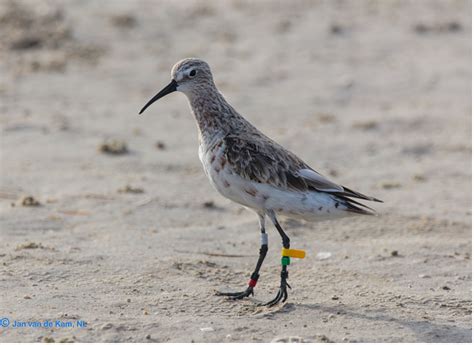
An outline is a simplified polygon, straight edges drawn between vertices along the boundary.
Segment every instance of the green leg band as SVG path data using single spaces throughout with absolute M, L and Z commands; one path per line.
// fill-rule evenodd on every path
M 286 256 L 283 256 L 281 260 L 282 265 L 285 266 L 290 265 L 290 257 Z

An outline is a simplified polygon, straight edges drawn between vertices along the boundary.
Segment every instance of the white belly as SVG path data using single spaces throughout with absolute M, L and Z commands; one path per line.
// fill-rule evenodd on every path
M 211 150 L 205 152 L 200 145 L 199 156 L 205 172 L 212 186 L 223 196 L 242 205 L 256 209 L 260 209 L 262 205 L 256 201 L 254 197 L 250 194 L 245 192 L 246 187 L 250 187 L 250 183 L 245 181 L 233 172 L 225 158 L 223 146 L 218 146 Z
M 199 156 L 204 168 L 206 174 L 209 179 L 211 184 L 220 194 L 229 199 L 240 204 L 258 211 L 272 210 L 278 214 L 310 220 L 322 220 L 342 217 L 350 215 L 345 209 L 343 205 L 338 203 L 331 195 L 312 191 L 289 191 L 280 189 L 267 184 L 259 183 L 245 179 L 236 174 L 225 158 L 223 146 L 218 146 L 206 152 L 200 145 Z

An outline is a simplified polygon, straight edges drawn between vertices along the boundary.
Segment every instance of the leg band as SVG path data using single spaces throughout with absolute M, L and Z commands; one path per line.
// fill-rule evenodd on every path
M 256 272 L 254 272 L 251 276 L 251 277 L 248 284 L 249 287 L 255 287 L 259 278 L 259 274 Z
M 282 256 L 286 256 L 290 257 L 303 259 L 304 258 L 306 254 L 304 250 L 292 249 L 286 248 L 282 248 Z
M 250 278 L 248 285 L 250 287 L 255 287 L 257 283 L 257 280 L 251 279 Z
M 261 245 L 268 245 L 268 237 L 267 233 L 261 233 Z

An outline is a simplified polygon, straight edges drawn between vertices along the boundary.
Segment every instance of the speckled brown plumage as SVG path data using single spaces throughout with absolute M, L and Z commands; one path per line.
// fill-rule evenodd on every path
M 378 200 L 353 191 L 345 187 L 335 184 L 318 173 L 294 154 L 281 146 L 263 134 L 236 111 L 224 98 L 215 85 L 209 66 L 203 61 L 196 59 L 187 59 L 176 64 L 171 75 L 175 75 L 182 69 L 188 70 L 194 68 L 200 71 L 193 80 L 193 87 L 188 89 L 186 93 L 190 101 L 191 108 L 198 126 L 201 144 L 208 151 L 224 145 L 226 159 L 236 173 L 243 178 L 259 183 L 269 184 L 278 188 L 299 191 L 306 191 L 311 190 L 328 193 L 341 198 L 341 203 L 350 204 L 350 211 L 356 211 L 362 213 L 371 213 L 369 208 L 348 198 L 357 198 L 374 201 Z M 317 179 L 308 179 L 299 174 L 300 169 L 308 169 L 319 175 Z M 365 207 L 361 209 L 357 206 Z
M 314 170 L 302 160 L 263 134 L 235 110 L 224 98 L 215 85 L 209 65 L 204 61 L 197 59 L 186 59 L 179 62 L 172 68 L 172 82 L 147 103 L 140 113 L 156 100 L 173 91 L 183 92 L 187 96 L 198 128 L 200 145 L 199 156 L 205 171 L 212 186 L 225 197 L 254 210 L 259 218 L 262 243 L 258 262 L 247 289 L 242 292 L 222 294 L 239 299 L 251 295 L 258 279 L 260 267 L 263 262 L 268 248 L 265 230 L 265 217 L 270 218 L 280 234 L 284 248 L 290 248 L 290 240 L 278 223 L 277 216 L 281 214 L 293 217 L 314 220 L 337 218 L 357 214 L 373 214 L 373 210 L 353 199 L 376 201 L 380 200 L 366 196 L 330 181 Z M 288 295 L 287 284 L 288 273 L 286 261 L 282 261 L 281 281 L 277 296 L 267 304 L 271 306 L 281 301 L 285 301 Z

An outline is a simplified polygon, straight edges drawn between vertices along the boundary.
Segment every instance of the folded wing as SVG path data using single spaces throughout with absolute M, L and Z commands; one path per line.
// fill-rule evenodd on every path
M 341 185 L 334 183 L 311 168 L 294 154 L 288 151 L 268 138 L 261 142 L 254 140 L 250 140 L 237 136 L 228 136 L 224 138 L 226 158 L 233 168 L 241 177 L 260 183 L 270 184 L 277 188 L 299 191 L 306 191 L 311 190 L 326 193 L 333 195 L 342 201 L 353 207 L 354 212 L 365 213 L 357 205 L 361 206 L 369 210 L 373 209 L 351 199 L 352 198 L 378 202 L 382 202 L 381 200 L 361 194 Z

